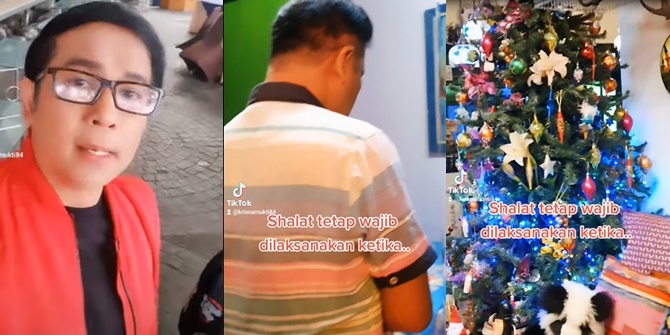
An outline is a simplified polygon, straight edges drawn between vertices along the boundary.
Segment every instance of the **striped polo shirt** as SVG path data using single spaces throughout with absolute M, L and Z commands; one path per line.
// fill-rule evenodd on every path
M 310 92 L 302 87 L 285 83 L 264 83 L 254 89 L 248 107 L 224 127 L 224 179 L 227 214 L 224 219 L 224 334 L 268 334 L 383 334 L 380 289 L 400 285 L 425 273 L 437 257 L 416 221 L 403 180 L 399 156 L 390 139 L 379 129 L 367 123 L 326 110 Z

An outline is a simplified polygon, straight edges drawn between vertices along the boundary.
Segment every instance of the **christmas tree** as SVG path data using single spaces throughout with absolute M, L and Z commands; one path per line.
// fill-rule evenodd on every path
M 462 201 L 467 210 L 462 222 L 467 237 L 447 240 L 448 268 L 451 275 L 449 292 L 459 304 L 470 306 L 468 314 L 477 315 L 479 326 L 503 302 L 513 302 L 515 316 L 522 322 L 536 316 L 536 296 L 546 284 L 571 280 L 595 287 L 606 255 L 618 256 L 625 244 L 625 238 L 591 238 L 535 235 L 522 238 L 493 238 L 491 227 L 506 228 L 574 228 L 578 235 L 581 228 L 622 227 L 619 215 L 586 215 L 579 205 L 610 204 L 610 214 L 615 208 L 637 210 L 650 193 L 643 176 L 651 167 L 651 160 L 642 154 L 644 144 L 631 143 L 632 116 L 621 105 L 628 93 L 622 93 L 612 75 L 622 68 L 616 50 L 599 47 L 596 42 L 604 37 L 595 12 L 582 14 L 536 8 L 532 1 L 511 1 L 500 9 L 484 2 L 476 10 L 471 22 L 464 23 L 462 40 L 450 50 L 450 66 L 459 63 L 463 76 L 446 90 L 458 92 L 454 98 L 460 105 L 454 118 L 447 120 L 447 134 L 456 137 L 461 168 L 468 173 L 466 184 L 450 195 L 453 201 Z M 500 203 L 537 204 L 534 210 L 501 213 Z M 537 210 L 540 203 L 568 210 L 567 204 L 573 204 L 580 210 L 574 215 Z

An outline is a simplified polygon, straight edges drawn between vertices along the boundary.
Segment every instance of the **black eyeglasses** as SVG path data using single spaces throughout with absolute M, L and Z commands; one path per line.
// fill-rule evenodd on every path
M 163 90 L 152 86 L 140 83 L 128 81 L 111 81 L 95 75 L 82 71 L 64 68 L 48 68 L 42 75 L 37 78 L 36 82 L 44 78 L 47 74 L 51 74 L 53 78 L 52 88 L 57 98 L 61 100 L 77 104 L 90 105 L 94 105 L 99 99 L 104 88 L 109 87 L 112 91 L 113 100 L 117 109 L 128 113 L 148 116 L 155 112 L 163 95 Z

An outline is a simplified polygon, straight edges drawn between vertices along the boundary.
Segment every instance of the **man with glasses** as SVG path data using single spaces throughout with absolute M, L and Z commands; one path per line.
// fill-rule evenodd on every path
M 73 8 L 53 19 L 32 44 L 26 57 L 25 78 L 19 85 L 26 135 L 21 147 L 23 158 L 0 160 L 0 334 L 81 335 L 158 335 L 157 323 L 160 239 L 159 218 L 155 196 L 147 184 L 135 177 L 120 177 L 133 159 L 150 116 L 156 111 L 161 98 L 165 63 L 164 49 L 150 24 L 136 12 L 120 4 L 96 2 Z

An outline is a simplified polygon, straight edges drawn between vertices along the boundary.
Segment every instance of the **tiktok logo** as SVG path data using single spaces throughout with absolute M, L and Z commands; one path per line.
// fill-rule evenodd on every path
M 454 181 L 457 185 L 461 185 L 464 184 L 466 177 L 467 173 L 462 169 L 459 169 L 459 174 L 454 177 Z
M 248 187 L 241 182 L 240 182 L 238 187 L 234 189 L 233 190 L 233 197 L 237 198 L 241 198 L 243 196 L 244 190 Z

